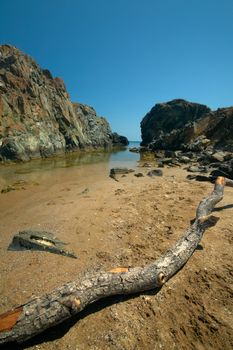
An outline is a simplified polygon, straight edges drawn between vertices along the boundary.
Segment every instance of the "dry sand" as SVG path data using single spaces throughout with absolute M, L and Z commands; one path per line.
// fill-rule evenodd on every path
M 83 168 L 75 168 L 54 170 L 51 174 L 44 175 L 35 183 L 29 174 L 23 189 L 0 195 L 0 313 L 26 302 L 35 296 L 40 296 L 65 283 L 74 280 L 83 270 L 108 270 L 115 267 L 143 265 L 156 259 L 180 237 L 195 214 L 195 210 L 200 200 L 211 191 L 213 186 L 209 183 L 190 182 L 185 179 L 187 173 L 181 169 L 164 169 L 164 176 L 152 179 L 148 177 L 136 178 L 133 173 L 119 179 L 119 183 L 108 177 L 108 168 L 104 165 L 98 164 Z M 166 284 L 158 294 L 152 292 L 129 297 L 114 297 L 91 306 L 78 317 L 46 332 L 21 346 L 17 345 L 14 349 L 42 349 L 47 350 L 64 349 L 81 350 L 88 349 L 95 350 L 116 349 L 120 350 L 147 349 L 222 349 L 233 349 L 233 309 L 232 305 L 233 287 L 232 273 L 233 193 L 232 188 L 226 188 L 224 198 L 215 214 L 221 218 L 215 227 L 207 230 L 199 248 L 181 271 L 170 280 Z M 28 251 L 16 252 L 6 250 L 14 234 L 21 229 L 48 229 L 63 241 L 71 243 L 66 248 L 74 251 L 78 256 L 77 260 L 49 253 Z M 137 169 L 146 175 L 146 169 Z M 81 193 L 86 188 L 90 190 L 86 193 Z

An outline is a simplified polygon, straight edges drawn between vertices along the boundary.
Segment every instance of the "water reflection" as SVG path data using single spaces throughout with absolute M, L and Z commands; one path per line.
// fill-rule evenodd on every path
M 134 153 L 129 151 L 129 147 L 139 147 L 140 142 L 131 142 L 128 147 L 102 151 L 79 152 L 69 153 L 62 155 L 45 159 L 39 159 L 24 163 L 20 163 L 5 165 L 0 165 L 0 182 L 1 180 L 5 183 L 10 181 L 15 180 L 20 176 L 28 174 L 32 174 L 40 176 L 44 173 L 53 172 L 53 170 L 61 168 L 82 167 L 86 165 L 97 164 L 102 162 L 104 166 L 108 166 L 109 168 L 119 166 L 136 167 L 138 161 L 140 157 L 139 153 Z
M 24 164 L 16 165 L 16 173 L 21 174 L 30 173 L 36 171 L 49 171 L 53 169 L 62 168 L 66 168 L 84 165 L 100 163 L 101 162 L 105 163 L 108 162 L 111 155 L 111 153 L 107 152 L 98 152 L 92 151 L 94 152 L 81 153 L 83 152 L 77 152 L 71 153 L 64 155 L 46 159 L 34 160 Z
M 121 166 L 132 167 L 132 168 L 136 167 L 137 163 L 140 159 L 140 154 L 138 153 L 131 152 L 130 153 L 129 148 L 138 147 L 140 146 L 140 142 L 135 141 L 129 143 L 129 146 L 123 149 L 116 150 L 112 152 L 110 158 L 109 162 L 109 166 L 110 168 L 112 167 Z

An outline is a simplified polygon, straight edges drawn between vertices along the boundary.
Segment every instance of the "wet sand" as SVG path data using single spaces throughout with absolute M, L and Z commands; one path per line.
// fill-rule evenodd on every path
M 151 179 L 147 176 L 136 178 L 133 173 L 119 178 L 119 183 L 108 177 L 110 167 L 106 162 L 77 167 L 59 168 L 47 173 L 43 171 L 37 179 L 33 174 L 21 174 L 20 179 L 25 181 L 22 189 L 0 194 L 0 313 L 5 311 L 52 290 L 62 284 L 73 280 L 85 270 L 108 270 L 115 267 L 143 265 L 156 259 L 180 237 L 195 214 L 195 210 L 200 200 L 211 191 L 213 186 L 209 183 L 190 182 L 185 179 L 187 174 L 183 169 L 164 168 L 164 176 Z M 167 283 L 157 295 L 153 292 L 135 296 L 131 298 L 115 297 L 92 306 L 71 322 L 67 322 L 46 332 L 20 347 L 15 348 L 42 349 L 96 349 L 219 349 L 233 349 L 233 329 L 232 300 L 233 292 L 232 273 L 233 193 L 231 188 L 226 188 L 224 198 L 215 214 L 221 218 L 216 226 L 206 232 L 199 248 L 182 270 Z M 6 250 L 15 232 L 31 228 L 51 231 L 63 241 L 69 243 L 67 250 L 72 250 L 79 256 L 77 260 L 45 252 L 22 251 L 16 252 Z M 146 175 L 146 168 L 136 169 Z M 2 183 L 7 181 L 5 177 Z

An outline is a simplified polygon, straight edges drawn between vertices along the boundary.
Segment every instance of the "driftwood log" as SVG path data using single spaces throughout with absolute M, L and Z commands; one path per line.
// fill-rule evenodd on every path
M 219 220 L 214 216 L 209 216 L 214 207 L 223 197 L 224 186 L 227 185 L 233 188 L 233 181 L 222 177 L 218 177 L 215 184 L 213 192 L 201 201 L 196 211 L 196 217 L 193 223 L 176 243 L 173 248 L 168 251 L 156 261 L 144 267 L 126 268 L 116 268 L 108 272 L 101 272 L 89 273 L 73 282 L 66 284 L 61 287 L 54 290 L 49 294 L 37 298 L 13 310 L 0 315 L 0 344 L 15 341 L 19 343 L 24 341 L 42 332 L 47 329 L 60 323 L 78 313 L 88 305 L 98 300 L 112 295 L 127 294 L 159 288 L 176 273 L 177 273 L 192 255 L 199 243 L 206 228 L 214 225 Z

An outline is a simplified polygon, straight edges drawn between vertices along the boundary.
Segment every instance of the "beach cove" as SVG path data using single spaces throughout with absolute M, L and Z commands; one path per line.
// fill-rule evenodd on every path
M 6 182 L 25 180 L 24 188 L 1 194 L 0 209 L 1 235 L 0 245 L 1 301 L 1 312 L 11 309 L 66 283 L 75 279 L 86 271 L 108 270 L 120 266 L 142 266 L 155 260 L 174 244 L 189 225 L 190 220 L 194 217 L 197 205 L 202 198 L 212 191 L 212 184 L 193 182 L 186 180 L 187 172 L 181 168 L 164 168 L 162 177 L 151 178 L 146 175 L 150 168 L 141 167 L 138 154 L 133 154 L 134 159 L 129 160 L 127 151 L 120 156 L 116 153 L 111 155 L 106 162 L 102 161 L 74 166 L 58 166 L 42 171 L 41 165 L 36 172 L 33 162 L 16 166 L 18 174 L 2 178 Z M 232 343 L 231 284 L 231 250 L 230 246 L 232 225 L 232 208 L 221 211 L 221 207 L 227 206 L 231 201 L 231 189 L 226 188 L 224 199 L 217 214 L 220 218 L 219 223 L 205 233 L 201 246 L 182 270 L 163 287 L 159 294 L 143 293 L 133 298 L 113 297 L 102 303 L 94 304 L 82 312 L 80 316 L 40 335 L 23 345 L 17 345 L 16 349 L 128 349 L 139 348 L 154 349 L 154 343 L 158 344 L 158 348 L 176 348 L 174 344 L 183 344 L 183 348 L 203 349 L 215 342 L 217 350 L 223 346 L 229 350 Z M 45 252 L 27 251 L 16 252 L 7 250 L 14 233 L 27 228 L 52 232 L 60 239 L 68 244 L 67 249 L 76 252 L 77 260 Z M 145 176 L 137 178 L 132 172 L 123 177 L 119 176 L 119 183 L 109 177 L 109 170 L 113 165 L 130 166 Z M 25 167 L 34 168 L 34 171 L 26 171 Z M 12 165 L 5 168 L 8 172 Z

